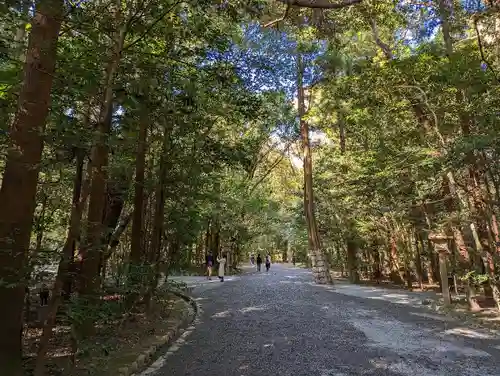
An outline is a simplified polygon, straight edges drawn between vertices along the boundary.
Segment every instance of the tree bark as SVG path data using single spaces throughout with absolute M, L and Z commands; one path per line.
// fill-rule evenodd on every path
M 104 257 L 104 261 L 107 261 L 114 252 L 119 244 L 119 240 L 120 238 L 127 228 L 132 218 L 133 212 L 129 212 L 124 214 L 117 225 L 112 234 L 109 243 L 109 248 L 106 253 Z M 140 245 L 143 247 L 143 243 Z
M 360 279 L 358 268 L 358 254 L 357 256 L 358 247 L 356 239 L 359 239 L 358 233 L 352 221 L 348 220 L 345 225 L 348 229 L 348 233 L 346 237 L 347 267 L 349 275 L 349 279 L 351 283 L 359 283 Z M 337 100 L 338 123 L 340 152 L 342 156 L 345 156 L 347 151 L 346 132 L 344 111 L 339 101 Z M 342 167 L 342 172 L 347 175 L 348 172 L 347 164 L 344 163 Z
M 0 301 L 9 303 L 0 312 L 0 368 L 5 375 L 18 376 L 22 375 L 22 349 L 21 344 L 22 320 L 25 286 L 24 275 L 36 201 L 37 182 L 43 145 L 43 134 L 50 103 L 50 94 L 52 86 L 57 56 L 57 42 L 63 15 L 64 2 L 60 0 L 40 0 L 37 4 L 29 38 L 22 86 L 16 114 L 10 132 L 10 145 L 0 191 L 0 278 L 4 281 L 0 287 Z
M 203 256 L 204 236 L 204 232 L 202 231 L 200 231 L 200 233 L 197 238 L 196 245 L 196 254 L 195 258 L 197 266 L 201 266 L 203 263 Z
M 165 127 L 162 150 L 161 153 L 158 179 L 155 190 L 155 212 L 153 220 L 153 225 L 151 247 L 149 251 L 147 260 L 148 266 L 147 292 L 144 298 L 145 304 L 149 308 L 151 304 L 151 299 L 154 294 L 157 287 L 158 279 L 158 264 L 160 260 L 161 251 L 164 228 L 165 196 L 165 189 L 167 174 L 167 160 L 170 144 L 171 131 L 170 127 Z
M 401 270 L 399 262 L 397 247 L 397 243 L 395 237 L 395 235 L 391 233 L 389 236 L 389 252 L 388 252 L 390 268 L 390 279 L 395 283 L 400 284 L 404 284 L 404 276 L 401 275 Z
M 423 289 L 423 273 L 422 260 L 421 255 L 423 250 L 420 249 L 420 244 L 418 240 L 417 231 L 416 229 L 413 233 L 413 237 L 415 252 L 415 266 L 419 287 L 421 289 Z
M 37 217 L 34 224 L 35 228 L 34 231 L 36 235 L 35 247 L 32 253 L 28 256 L 30 261 L 32 260 L 36 260 L 37 256 L 39 255 L 42 248 L 42 244 L 44 235 L 44 231 L 45 225 L 44 225 L 48 199 L 48 194 L 42 190 L 41 207 L 40 213 Z M 32 270 L 32 266 L 30 265 L 28 273 L 25 274 L 29 280 Z
M 147 132 L 148 128 L 146 120 L 142 119 L 139 128 L 138 144 L 137 149 L 135 181 L 134 204 L 132 231 L 131 247 L 129 263 L 129 281 L 131 286 L 138 286 L 140 282 L 140 268 L 141 264 L 144 260 L 145 253 L 143 248 L 144 226 L 143 220 L 144 206 L 144 192 L 145 170 L 145 160 L 147 145 Z
M 298 109 L 303 156 L 304 184 L 304 208 L 307 225 L 313 275 L 316 283 L 323 284 L 330 284 L 333 282 L 330 274 L 330 270 L 326 256 L 321 244 L 315 216 L 314 203 L 313 180 L 313 171 L 311 150 L 309 136 L 309 128 L 308 124 L 304 118 L 306 113 L 305 106 L 304 85 L 303 81 L 304 67 L 302 56 L 299 51 L 297 55 L 297 79 L 298 101 Z
M 318 9 L 339 9 L 362 3 L 363 0 L 345 0 L 338 2 L 332 2 L 329 0 L 276 0 L 289 6 L 294 6 L 307 8 Z
M 77 154 L 76 163 L 76 172 L 74 182 L 72 205 L 69 224 L 68 233 L 63 249 L 59 264 L 55 282 L 49 304 L 48 311 L 44 325 L 41 339 L 38 347 L 34 373 L 34 376 L 43 376 L 45 373 L 45 367 L 46 357 L 52 332 L 55 325 L 57 312 L 62 301 L 62 295 L 64 284 L 68 278 L 75 277 L 70 275 L 70 266 L 74 260 L 74 256 L 75 246 L 80 234 L 80 227 L 83 209 L 88 195 L 88 187 L 83 187 L 83 176 L 84 154 L 80 149 Z
M 451 35 L 451 29 L 450 18 L 452 9 L 450 9 L 450 5 L 448 1 L 444 0 L 438 0 L 439 13 L 441 17 L 441 25 L 443 37 L 444 40 L 446 53 L 449 57 L 453 52 L 453 41 Z
M 78 287 L 80 298 L 90 306 L 97 304 L 97 291 L 100 285 L 99 270 L 105 244 L 104 243 L 105 233 L 103 223 L 103 216 L 106 200 L 106 190 L 108 155 L 108 144 L 113 108 L 113 85 L 120 60 L 126 34 L 125 25 L 116 34 L 111 56 L 107 65 L 104 83 L 104 92 L 96 132 L 96 140 L 92 149 L 91 158 L 92 176 L 87 219 L 88 224 L 86 244 L 82 251 L 81 269 Z M 89 319 L 84 321 L 77 331 L 82 337 L 90 334 L 93 324 L 89 315 Z M 122 19 L 121 10 L 121 3 L 117 1 L 116 6 L 115 17 L 119 25 Z
M 117 227 L 124 208 L 131 179 L 131 176 L 126 169 L 115 176 L 114 175 L 113 181 L 108 181 L 106 188 L 106 196 L 105 213 L 103 219 L 103 228 L 102 251 L 100 255 L 98 273 L 101 284 L 105 283 L 106 264 L 112 252 L 111 242 L 114 241 L 113 236 Z
M 356 242 L 348 238 L 347 242 L 347 266 L 349 275 L 349 279 L 351 283 L 359 283 L 360 279 L 358 268 L 358 262 L 357 253 L 358 247 Z

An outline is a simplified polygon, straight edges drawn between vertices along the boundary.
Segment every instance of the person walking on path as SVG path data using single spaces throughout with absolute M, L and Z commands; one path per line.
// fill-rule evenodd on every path
M 259 271 L 261 271 L 262 258 L 260 254 L 260 252 L 257 256 L 257 260 L 256 258 L 257 264 L 257 271 L 261 272 Z
M 208 279 L 211 280 L 212 270 L 214 260 L 213 256 L 211 252 L 209 252 L 206 257 L 206 264 Z
M 222 257 L 217 259 L 217 260 L 219 264 L 218 272 L 218 276 L 221 282 L 224 282 L 225 266 L 227 260 L 225 255 Z
M 44 306 L 48 305 L 48 301 L 50 296 L 50 291 L 46 283 L 42 283 L 39 294 L 40 301 L 40 305 L 43 306 Z
M 270 268 L 271 264 L 271 259 L 270 254 L 267 254 L 266 257 L 265 264 L 266 268 L 266 272 L 268 272 Z

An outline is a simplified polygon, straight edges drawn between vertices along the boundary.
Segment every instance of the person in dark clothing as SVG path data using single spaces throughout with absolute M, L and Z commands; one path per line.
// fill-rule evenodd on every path
M 210 279 L 211 281 L 212 269 L 214 263 L 214 259 L 212 254 L 210 251 L 210 253 L 206 255 L 206 265 L 208 277 L 209 281 Z
M 257 271 L 261 271 L 262 258 L 260 254 L 258 254 L 257 257 L 256 262 L 257 260 Z
M 265 261 L 266 271 L 267 272 L 269 271 L 271 264 L 271 258 L 269 254 L 266 257 Z
M 41 306 L 44 306 L 48 305 L 49 295 L 50 297 L 50 291 L 48 287 L 45 283 L 43 283 L 40 289 L 39 295 L 40 301 Z

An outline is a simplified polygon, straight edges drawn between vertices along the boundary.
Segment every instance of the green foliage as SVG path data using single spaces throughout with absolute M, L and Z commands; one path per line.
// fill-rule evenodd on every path
M 431 262 L 432 248 L 426 237 L 429 231 L 449 232 L 459 228 L 465 235 L 467 253 L 478 247 L 470 233 L 471 224 L 483 231 L 481 241 L 494 250 L 494 219 L 498 217 L 499 131 L 500 94 L 496 76 L 500 60 L 489 43 L 484 44 L 491 69 L 486 69 L 476 40 L 466 24 L 467 12 L 459 8 L 453 20 L 454 51 L 447 56 L 440 36 L 420 38 L 423 25 L 435 24 L 436 11 L 431 4 L 420 12 L 396 2 L 368 0 L 346 11 L 322 11 L 294 7 L 279 25 L 281 31 L 259 30 L 256 23 L 282 14 L 285 5 L 276 1 L 214 1 L 182 2 L 153 0 L 148 2 L 124 1 L 120 13 L 104 1 L 82 2 L 68 10 L 58 43 L 57 67 L 51 92 L 49 118 L 44 128 L 44 146 L 27 274 L 59 261 L 70 221 L 77 155 L 84 154 L 82 192 L 87 194 L 95 150 L 102 138 L 106 148 L 106 194 L 99 271 L 104 288 L 114 283 L 120 295 L 146 297 L 156 273 L 201 264 L 205 251 L 229 252 L 240 260 L 257 251 L 281 254 L 292 251 L 297 261 L 308 261 L 309 246 L 303 208 L 303 178 L 295 96 L 296 53 L 305 54 L 308 111 L 304 119 L 312 127 L 315 207 L 322 242 L 334 267 L 343 268 L 347 261 L 346 244 L 357 246 L 358 268 L 368 270 L 377 254 L 398 273 L 395 265 L 416 270 L 416 255 Z M 0 5 L 0 168 L 2 173 L 23 72 L 22 65 L 27 41 L 29 7 L 14 1 L 10 6 Z M 75 325 L 116 319 L 125 308 L 121 301 L 100 302 L 77 299 L 69 304 L 69 319 Z M 130 255 L 131 227 L 127 226 L 114 243 L 107 240 L 122 220 L 137 210 L 144 212 L 141 265 L 131 264 Z M 135 208 L 134 182 L 139 134 L 147 127 L 143 208 Z M 86 253 L 88 208 L 84 206 L 80 232 L 75 242 L 76 253 Z M 112 118 L 100 119 L 106 88 L 111 88 Z M 495 281 L 494 276 L 468 272 L 464 278 L 478 284 Z M 449 192 L 448 173 L 454 174 L 459 192 Z M 97 131 L 102 120 L 109 121 L 110 130 L 104 136 Z M 123 32 L 125 45 L 117 56 L 112 52 Z M 160 207 L 165 211 L 157 234 L 155 216 Z M 112 61 L 118 57 L 115 74 L 109 76 Z M 158 241 L 161 245 L 159 255 L 151 250 Z M 138 279 L 140 287 L 128 282 Z M 454 248 L 454 265 L 459 256 Z

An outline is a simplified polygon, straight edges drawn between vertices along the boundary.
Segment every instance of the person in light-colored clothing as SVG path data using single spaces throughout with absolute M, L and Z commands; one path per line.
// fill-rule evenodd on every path
M 225 281 L 224 280 L 225 268 L 226 261 L 226 257 L 224 254 L 224 256 L 217 259 L 217 260 L 219 264 L 218 275 L 221 282 Z

